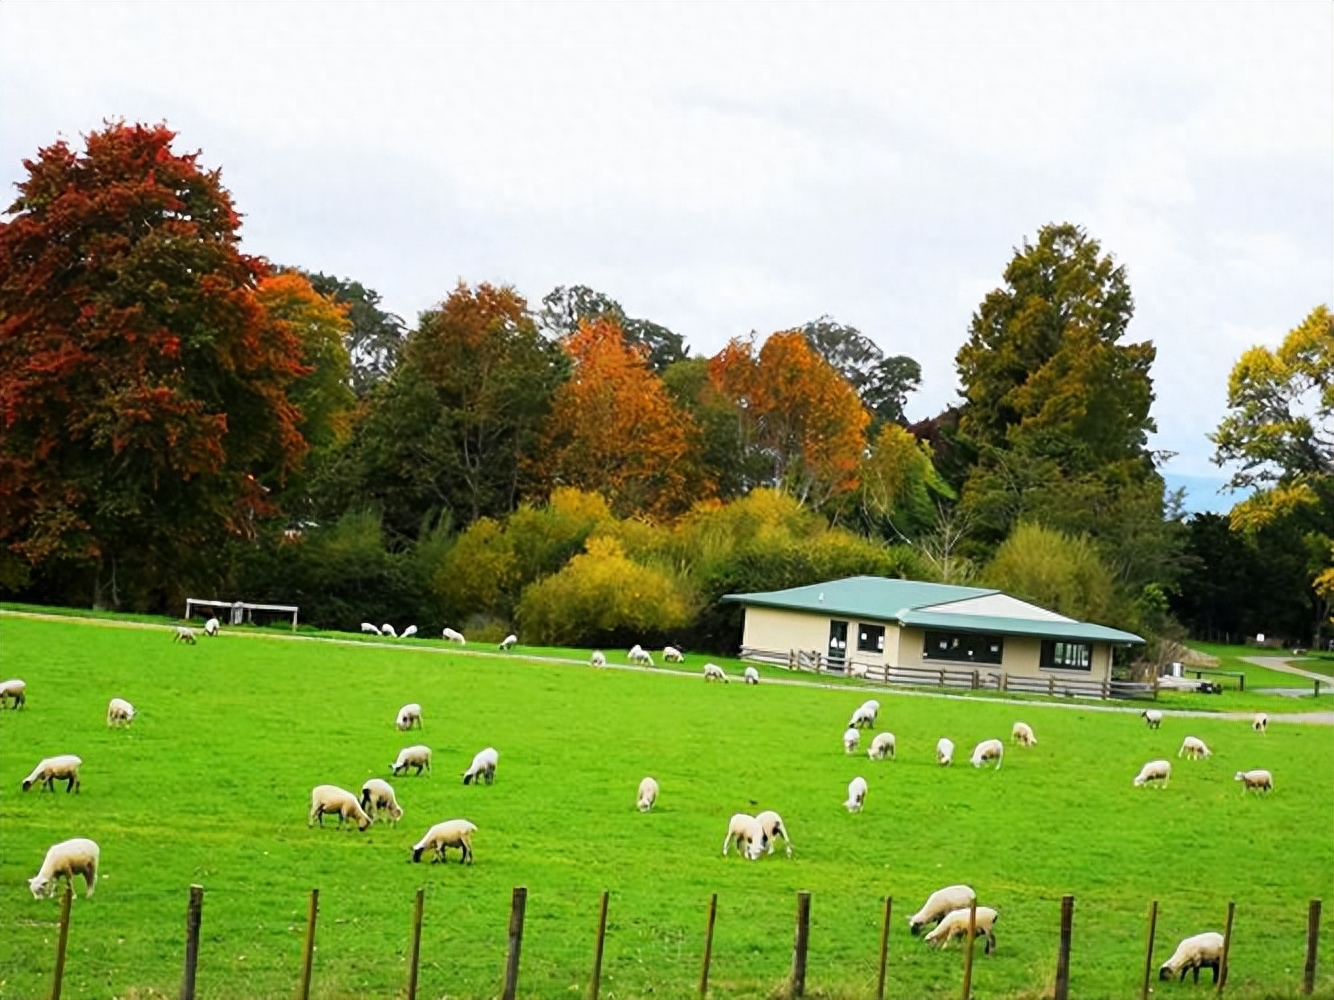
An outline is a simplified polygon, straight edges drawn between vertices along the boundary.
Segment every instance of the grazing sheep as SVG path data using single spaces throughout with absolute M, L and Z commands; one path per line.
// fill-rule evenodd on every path
M 844 804 L 845 808 L 851 813 L 861 812 L 868 789 L 867 783 L 863 777 L 857 776 L 848 784 L 848 797 Z
M 379 628 L 371 623 L 363 622 L 360 627 L 363 633 L 379 634 Z
M 397 633 L 393 626 L 388 623 L 386 623 L 381 626 L 381 635 L 388 637 L 393 637 L 397 638 Z
M 414 727 L 423 729 L 422 716 L 422 706 L 418 703 L 409 703 L 402 706 L 396 716 L 396 728 L 402 731 L 407 731 Z
M 943 737 L 938 740 L 936 751 L 937 763 L 942 766 L 950 766 L 952 763 L 952 757 L 955 747 L 953 740 Z
M 197 642 L 195 633 L 191 628 L 184 626 L 176 626 L 172 643 L 179 642 L 193 645 Z
M 415 745 L 401 749 L 395 761 L 391 766 L 391 773 L 396 776 L 405 771 L 410 767 L 415 767 L 417 776 L 425 770 L 429 774 L 431 770 L 431 762 L 432 752 L 430 746 L 420 745 Z
M 463 634 L 451 628 L 445 627 L 442 633 L 444 639 L 448 641 L 457 643 L 461 645 L 466 645 L 466 640 Z
M 1189 759 L 1204 759 L 1211 756 L 1211 751 L 1201 739 L 1193 736 L 1186 736 L 1177 755 L 1180 759 L 1183 755 Z
M 107 713 L 107 726 L 116 727 L 127 725 L 134 720 L 136 711 L 132 704 L 122 698 L 112 698 L 109 703 Z
M 1000 739 L 989 739 L 981 742 L 976 746 L 971 756 L 970 761 L 975 768 L 981 767 L 989 761 L 995 758 L 996 764 L 995 769 L 999 769 L 1003 761 L 1004 745 Z
M 607 666 L 607 661 L 604 653 L 600 650 L 596 650 L 591 654 L 590 661 L 591 666 L 598 668 L 603 668 Z
M 868 666 L 863 663 L 851 662 L 848 667 L 848 673 L 849 677 L 854 678 L 866 679 L 868 676 Z
M 728 831 L 722 847 L 723 856 L 727 856 L 734 840 L 738 850 L 748 860 L 757 860 L 766 844 L 766 839 L 763 829 L 757 819 L 747 814 L 739 813 L 733 815 L 729 821 Z M 747 841 L 743 850 L 742 840 Z
M 910 931 L 913 935 L 918 935 L 925 926 L 939 922 L 949 913 L 955 910 L 968 908 L 977 898 L 973 888 L 960 884 L 946 887 L 933 892 L 919 911 L 915 914 L 909 917 Z
M 1187 972 L 1194 971 L 1193 982 L 1198 983 L 1200 970 L 1205 967 L 1212 970 L 1214 984 L 1219 980 L 1224 941 L 1223 935 L 1216 932 L 1205 932 L 1182 940 L 1170 958 L 1159 968 L 1159 981 L 1170 981 L 1174 974 L 1180 973 L 1179 981 L 1184 982 Z
M 859 729 L 853 728 L 848 728 L 843 735 L 843 744 L 845 749 L 845 753 L 850 754 L 854 753 L 857 749 L 860 739 L 861 734 Z
M 777 838 L 781 836 L 785 843 L 785 856 L 792 857 L 793 847 L 786 827 L 780 815 L 776 811 L 768 810 L 758 814 L 755 818 L 760 825 L 768 845 L 767 853 L 772 854 L 774 850 L 774 845 Z
M 641 812 L 651 811 L 656 801 L 659 791 L 659 785 L 653 777 L 646 777 L 641 780 L 638 791 L 637 809 Z
M 729 683 L 729 679 L 723 669 L 717 665 L 712 663 L 706 663 L 703 668 L 703 676 L 706 682 L 720 680 L 725 683 Z
M 9 679 L 0 684 L 0 710 L 9 707 L 8 700 L 13 698 L 13 708 L 18 709 L 26 703 L 26 682 L 20 679 Z
M 40 783 L 43 790 L 54 792 L 54 781 L 63 780 L 67 781 L 66 793 L 78 792 L 81 786 L 79 771 L 82 761 L 77 755 L 67 754 L 41 760 L 34 770 L 22 783 L 22 790 L 26 792 L 34 783 Z
M 388 782 L 378 778 L 370 778 L 363 784 L 361 792 L 361 805 L 363 810 L 374 819 L 382 810 L 388 812 L 391 824 L 395 825 L 404 812 L 397 802 L 394 789 Z
M 973 912 L 968 908 L 956 909 L 946 914 L 937 927 L 925 937 L 927 943 L 943 947 L 956 936 L 966 936 L 970 923 L 970 912 L 974 913 L 973 920 L 976 933 L 985 937 L 984 954 L 989 954 L 994 950 L 996 942 L 994 931 L 994 924 L 998 917 L 997 911 L 991 907 L 977 906 Z
M 1025 746 L 1033 746 L 1037 745 L 1037 740 L 1033 730 L 1029 725 L 1021 721 L 1016 721 L 1012 728 L 1012 742 Z
M 893 733 L 883 732 L 875 736 L 868 751 L 868 758 L 873 759 L 884 759 L 887 755 L 893 760 L 896 755 L 896 741 Z
M 662 655 L 664 662 L 675 662 L 680 663 L 684 662 L 684 655 L 676 648 L 670 645 L 663 648 Z
M 1142 767 L 1139 773 L 1133 780 L 1134 787 L 1141 787 L 1151 782 L 1160 781 L 1165 788 L 1170 778 L 1171 768 L 1170 762 L 1166 760 L 1155 760 L 1147 763 Z
M 880 706 L 877 700 L 868 700 L 855 710 L 849 722 L 849 727 L 870 728 L 874 726 L 877 718 Z
M 1252 727 L 1255 732 L 1263 733 L 1267 732 L 1267 727 L 1269 719 L 1266 713 L 1260 712 L 1255 715 L 1253 720 Z
M 311 807 L 307 826 L 312 826 L 317 822 L 323 827 L 322 818 L 325 813 L 338 814 L 340 829 L 346 820 L 355 820 L 359 831 L 365 831 L 372 823 L 372 819 L 363 809 L 356 796 L 344 789 L 331 785 L 317 785 L 311 791 Z
M 1148 727 L 1152 729 L 1158 729 L 1163 719 L 1163 714 L 1161 710 L 1153 709 L 1147 709 L 1141 712 L 1141 716 L 1145 721 Z
M 407 627 L 398 638 L 408 638 L 417 634 L 418 630 L 417 626 L 415 624 Z
M 493 784 L 495 772 L 498 762 L 498 752 L 493 748 L 488 747 L 477 753 L 467 771 L 462 774 L 464 785 L 478 783 L 483 777 L 487 785 Z
M 1243 796 L 1247 790 L 1254 789 L 1258 792 L 1273 792 L 1273 781 L 1271 773 L 1264 769 L 1255 769 L 1251 771 L 1237 772 L 1233 779 L 1242 783 Z
M 746 684 L 758 684 L 760 680 L 760 675 L 757 669 L 753 666 L 747 666 L 743 672 L 743 679 Z
M 220 631 L 220 621 L 215 617 L 210 617 L 205 623 L 203 627 L 204 634 L 209 637 L 216 637 Z
M 503 639 L 499 645 L 500 651 L 507 651 L 517 644 L 519 638 L 514 634 L 509 634 Z
M 429 850 L 434 854 L 433 862 L 447 863 L 446 848 L 457 847 L 461 849 L 461 864 L 471 864 L 473 857 L 471 845 L 471 836 L 478 830 L 474 824 L 464 819 L 453 819 L 436 824 L 430 828 L 422 839 L 413 847 L 412 862 L 419 863 L 424 851 Z
M 628 651 L 628 659 L 630 663 L 650 666 L 654 665 L 651 655 L 639 645 L 637 644 Z
M 84 838 L 74 838 L 56 844 L 48 849 L 38 874 L 27 881 L 34 898 L 38 899 L 54 895 L 59 880 L 64 877 L 72 891 L 74 876 L 81 875 L 85 881 L 85 897 L 93 896 L 97 877 L 97 869 L 100 858 L 100 848 L 94 841 Z

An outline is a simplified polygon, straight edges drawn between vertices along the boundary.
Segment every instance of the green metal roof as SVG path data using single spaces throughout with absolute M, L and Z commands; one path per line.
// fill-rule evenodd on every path
M 981 615 L 955 614 L 934 611 L 904 610 L 895 617 L 904 625 L 929 629 L 1031 636 L 1047 639 L 1066 639 L 1082 641 L 1100 641 L 1118 644 L 1137 644 L 1145 641 L 1135 634 L 1100 625 L 1074 621 L 1040 620 Z

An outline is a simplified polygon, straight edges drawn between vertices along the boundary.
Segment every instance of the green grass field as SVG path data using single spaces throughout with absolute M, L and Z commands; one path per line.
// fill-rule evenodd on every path
M 976 961 L 976 997 L 1040 997 L 1054 976 L 1060 895 L 1076 894 L 1072 996 L 1125 997 L 1136 994 L 1148 900 L 1160 900 L 1158 962 L 1182 936 L 1221 927 L 1229 898 L 1238 904 L 1228 996 L 1261 998 L 1298 995 L 1308 898 L 1334 899 L 1334 727 L 1274 724 L 1264 737 L 1237 720 L 1170 718 L 1153 733 L 1134 714 L 881 693 L 881 728 L 898 734 L 898 761 L 844 756 L 839 737 L 862 691 L 776 684 L 715 686 L 693 678 L 415 648 L 384 648 L 232 633 L 185 648 L 157 629 L 0 616 L 0 672 L 29 682 L 28 708 L 0 714 L 0 998 L 46 996 L 54 960 L 57 902 L 33 900 L 26 886 L 51 842 L 86 835 L 102 845 L 102 875 L 95 898 L 74 903 L 65 997 L 174 996 L 179 987 L 187 886 L 206 886 L 198 989 L 205 998 L 293 996 L 310 888 L 322 890 L 313 995 L 326 998 L 403 996 L 412 894 L 427 886 L 420 996 L 487 997 L 499 995 L 511 887 L 529 887 L 520 996 L 581 998 L 587 989 L 599 890 L 611 890 L 603 997 L 690 996 L 698 979 L 707 895 L 720 896 L 710 995 L 744 998 L 777 994 L 790 968 L 796 891 L 813 892 L 809 993 L 832 997 L 874 996 L 881 896 L 894 895 L 888 996 L 958 996 L 962 965 L 957 945 L 941 954 L 906 934 L 906 918 L 934 888 L 963 880 L 1000 911 L 998 954 Z M 398 828 L 377 824 L 364 834 L 306 827 L 310 787 L 325 781 L 356 790 L 367 776 L 385 775 L 398 747 L 421 740 L 435 748 L 435 775 L 393 780 L 407 814 Z M 795 856 L 751 863 L 718 855 L 729 815 L 777 808 L 797 842 Z M 409 849 L 431 823 L 455 816 L 478 824 L 473 867 L 410 865 Z M 67 752 L 84 757 L 82 795 L 20 793 L 19 783 L 40 757 Z M 977 739 L 1003 737 L 1021 716 L 1037 729 L 1039 747 L 1009 751 L 1000 771 L 974 771 L 965 759 Z M 490 744 L 502 754 L 494 787 L 462 787 L 458 777 L 475 751 Z M 1167 790 L 1131 788 L 1138 766 L 1157 755 L 1171 757 L 1176 772 Z M 1234 770 L 1267 766 L 1278 788 L 1269 799 L 1241 795 Z M 141 715 L 127 731 L 105 728 L 106 701 L 114 695 L 132 700 Z M 424 735 L 397 733 L 393 714 L 407 700 L 424 704 Z M 865 812 L 849 816 L 841 805 L 848 779 L 859 773 L 871 783 Z M 637 781 L 648 773 L 662 784 L 658 809 L 644 816 L 633 808 Z M 1176 761 L 1185 734 L 1202 736 L 1216 751 L 1208 762 Z M 959 744 L 954 769 L 935 767 L 932 751 L 941 734 Z M 1325 949 L 1317 996 L 1334 997 L 1334 954 Z M 1202 989 L 1155 983 L 1157 996 L 1202 994 Z

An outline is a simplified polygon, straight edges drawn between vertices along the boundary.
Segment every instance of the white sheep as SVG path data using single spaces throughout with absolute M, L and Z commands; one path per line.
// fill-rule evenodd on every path
M 637 644 L 629 650 L 627 657 L 630 663 L 650 666 L 654 665 L 651 655 L 641 646 Z
M 389 814 L 391 824 L 396 824 L 403 814 L 403 810 L 397 802 L 395 791 L 389 783 L 379 778 L 370 778 L 363 784 L 361 792 L 361 807 L 373 819 L 378 818 L 379 812 L 384 811 Z
M 854 678 L 866 679 L 868 676 L 868 666 L 863 663 L 851 662 L 848 667 L 848 673 L 849 677 Z
M 937 763 L 941 766 L 950 766 L 952 763 L 952 757 L 955 747 L 953 741 L 945 737 L 938 739 L 936 754 Z
M 1170 762 L 1166 760 L 1154 760 L 1144 764 L 1137 776 L 1133 780 L 1134 787 L 1142 787 L 1150 782 L 1161 781 L 1161 787 L 1165 787 L 1170 779 L 1171 767 Z
M 1200 759 L 1205 759 L 1211 756 L 1211 751 L 1201 739 L 1193 736 L 1186 736 L 1178 752 L 1179 759 L 1183 756 L 1193 760 Z
M 896 756 L 896 741 L 893 733 L 883 732 L 875 736 L 868 751 L 868 758 L 883 760 L 887 756 L 894 760 Z
M 356 796 L 351 792 L 336 786 L 324 784 L 313 787 L 311 794 L 311 807 L 307 826 L 313 826 L 317 822 L 323 827 L 322 818 L 325 813 L 338 814 L 340 829 L 346 820 L 355 820 L 360 831 L 367 829 L 372 824 L 372 819 L 363 809 Z
M 984 766 L 990 760 L 994 759 L 996 763 L 995 769 L 1000 769 L 1003 760 L 1004 744 L 1000 739 L 988 739 L 977 744 L 971 756 L 970 761 L 975 768 Z
M 860 812 L 863 807 L 868 788 L 867 781 L 863 777 L 857 776 L 848 784 L 848 797 L 844 804 L 845 808 L 851 813 Z
M 379 628 L 373 624 L 364 621 L 360 626 L 362 632 L 364 633 L 379 634 Z
M 854 712 L 848 724 L 850 728 L 870 728 L 874 726 L 877 718 L 880 706 L 877 700 L 868 700 L 858 707 Z
M 1260 712 L 1255 714 L 1252 724 L 1252 727 L 1255 732 L 1263 733 L 1267 732 L 1267 727 L 1269 719 L 1266 713 Z
M 939 922 L 949 913 L 960 908 L 967 909 L 976 899 L 976 893 L 970 886 L 959 884 L 945 887 L 932 893 L 918 912 L 909 917 L 910 931 L 913 935 L 918 935 L 925 926 Z
M 843 744 L 845 749 L 845 753 L 851 754 L 856 752 L 860 739 L 861 734 L 859 729 L 853 728 L 848 728 L 843 735 Z
M 59 779 L 67 782 L 66 793 L 79 791 L 81 784 L 79 771 L 82 761 L 77 755 L 68 754 L 42 759 L 22 784 L 22 790 L 26 792 L 34 783 L 40 783 L 43 790 L 54 792 L 54 782 Z
M 1147 709 L 1141 712 L 1141 716 L 1145 721 L 1148 727 L 1152 729 L 1158 729 L 1161 724 L 1163 717 L 1162 711 L 1157 709 Z
M 664 662 L 675 662 L 680 663 L 684 662 L 684 655 L 676 648 L 670 645 L 663 648 L 662 655 Z
M 743 679 L 746 684 L 753 684 L 757 685 L 760 681 L 760 675 L 757 669 L 753 666 L 747 666 L 743 672 Z
M 498 760 L 498 752 L 493 748 L 489 747 L 480 751 L 475 755 L 469 768 L 463 774 L 463 781 L 465 785 L 477 783 L 483 778 L 488 786 L 493 783 Z
M 637 809 L 641 812 L 651 811 L 655 804 L 659 791 L 659 785 L 653 777 L 646 777 L 641 780 L 638 791 Z
M 723 856 L 727 856 L 734 841 L 738 850 L 748 860 L 757 860 L 767 841 L 762 828 L 756 818 L 744 813 L 733 814 L 729 822 L 728 831 L 722 846 Z M 746 843 L 744 849 L 742 845 L 743 839 Z
M 418 627 L 414 624 L 407 627 L 398 638 L 408 638 L 416 635 L 418 631 Z
M 74 838 L 56 844 L 48 849 L 38 874 L 27 881 L 33 896 L 38 899 L 54 895 L 59 880 L 64 877 L 72 890 L 75 875 L 81 875 L 85 882 L 85 897 L 93 896 L 97 877 L 97 869 L 100 858 L 100 847 L 93 841 L 86 838 Z
M 599 650 L 594 650 L 590 657 L 590 665 L 596 668 L 603 668 L 607 666 L 607 662 L 605 654 Z
M 184 626 L 176 626 L 172 643 L 181 642 L 187 644 L 196 644 L 196 637 L 195 633 L 191 628 Z
M 400 750 L 395 761 L 391 766 L 391 773 L 396 776 L 404 772 L 410 767 L 415 767 L 417 776 L 425 770 L 429 774 L 431 770 L 431 764 L 432 752 L 430 746 L 420 745 L 414 745 Z
M 1273 792 L 1273 781 L 1271 773 L 1264 769 L 1255 769 L 1251 771 L 1237 772 L 1233 779 L 1242 783 L 1243 796 L 1247 790 L 1254 789 L 1258 792 Z
M 397 637 L 396 631 L 392 625 L 388 623 L 382 625 L 380 630 L 382 635 L 388 637 Z
M 461 848 L 461 864 L 471 864 L 473 857 L 471 838 L 478 828 L 466 819 L 454 819 L 435 824 L 413 848 L 412 862 L 420 862 L 424 851 L 430 850 L 434 856 L 433 861 L 447 863 L 446 849 L 452 847 Z
M 706 663 L 703 668 L 703 676 L 706 681 L 721 681 L 725 683 L 729 683 L 729 679 L 721 667 L 712 663 Z
M 15 678 L 0 683 L 0 709 L 9 708 L 9 699 L 13 699 L 13 708 L 18 709 L 26 703 L 26 685 L 25 681 Z
M 1200 970 L 1205 967 L 1212 970 L 1214 983 L 1218 983 L 1224 943 L 1223 935 L 1216 932 L 1205 932 L 1182 940 L 1170 958 L 1159 969 L 1159 980 L 1170 981 L 1174 974 L 1180 973 L 1180 981 L 1184 982 L 1187 972 L 1194 971 L 1193 982 L 1198 983 Z
M 970 911 L 974 914 L 972 919 L 976 933 L 985 937 L 984 954 L 990 954 L 995 947 L 994 925 L 998 917 L 997 911 L 991 907 L 977 906 L 973 912 L 970 908 L 956 909 L 947 914 L 936 928 L 925 937 L 927 943 L 943 947 L 956 936 L 966 936 L 970 923 Z
M 396 728 L 401 731 L 407 731 L 415 727 L 419 729 L 423 728 L 422 717 L 422 706 L 418 703 L 409 703 L 402 706 L 396 716 Z
M 760 826 L 768 845 L 767 853 L 773 854 L 776 839 L 780 837 L 784 840 L 786 856 L 791 857 L 793 852 L 793 847 L 786 827 L 780 815 L 776 811 L 769 810 L 759 813 L 755 818 Z
M 220 631 L 220 622 L 218 618 L 214 617 L 210 617 L 205 623 L 203 627 L 204 634 L 209 637 L 216 637 Z
M 517 644 L 519 638 L 514 634 L 509 634 L 503 639 L 499 645 L 500 651 L 507 651 Z
M 1028 724 L 1021 721 L 1016 721 L 1012 728 L 1012 742 L 1025 746 L 1037 746 L 1037 740 L 1033 730 Z
M 108 727 L 117 727 L 127 725 L 133 721 L 136 711 L 133 705 L 125 700 L 117 697 L 110 699 L 106 718 Z
M 462 645 L 466 645 L 466 640 L 463 634 L 451 628 L 445 627 L 442 633 L 444 639 Z

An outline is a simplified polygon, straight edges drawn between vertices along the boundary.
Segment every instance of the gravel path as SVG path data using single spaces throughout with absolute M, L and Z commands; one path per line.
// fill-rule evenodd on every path
M 1266 669 L 1301 677 L 1311 680 L 1318 680 L 1328 685 L 1334 684 L 1334 679 L 1327 675 L 1302 669 L 1294 666 L 1290 662 L 1291 658 L 1269 657 L 1258 657 L 1241 657 L 1243 661 Z

